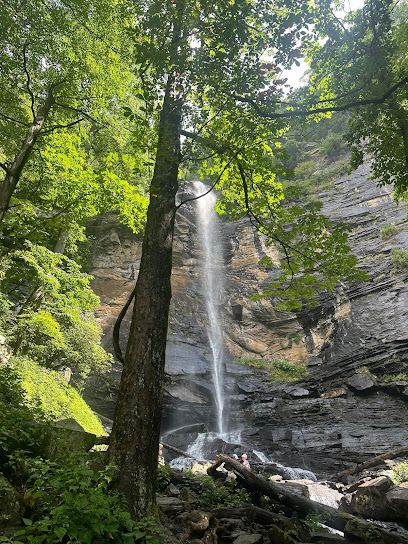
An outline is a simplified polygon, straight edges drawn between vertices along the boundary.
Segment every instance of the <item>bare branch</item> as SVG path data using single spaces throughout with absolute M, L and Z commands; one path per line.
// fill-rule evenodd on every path
M 80 109 L 66 104 L 62 104 L 62 103 L 56 101 L 55 104 L 56 105 L 63 108 L 68 110 L 73 111 L 81 115 L 85 118 L 95 123 L 100 125 L 105 128 L 108 128 L 108 126 L 102 123 L 87 113 Z
M 65 125 L 55 125 L 46 130 L 45 130 L 40 133 L 40 137 L 41 136 L 59 129 L 69 128 L 81 122 L 82 121 L 84 121 L 84 118 L 80 118 L 75 121 L 72 122 Z
M 26 87 L 31 99 L 31 109 L 33 117 L 33 121 L 34 120 L 36 116 L 35 109 L 35 98 L 30 86 L 31 80 L 27 65 L 27 47 L 29 44 L 29 42 L 25 42 L 23 46 L 23 65 L 26 76 L 27 77 L 26 82 Z
M 30 123 L 26 123 L 17 119 L 11 117 L 6 115 L 1 112 L 0 113 L 0 117 L 1 117 L 9 121 L 11 121 L 17 124 L 18 124 L 22 125 L 26 127 L 30 125 Z
M 365 99 L 347 103 L 341 106 L 335 106 L 305 110 L 294 110 L 282 112 L 268 112 L 267 110 L 263 110 L 255 101 L 249 98 L 236 95 L 231 96 L 238 101 L 249 103 L 261 117 L 273 119 L 282 118 L 305 117 L 321 113 L 326 113 L 344 111 L 354 108 L 369 105 L 379 105 L 383 103 L 394 94 L 394 92 L 403 86 L 408 82 L 408 77 L 405 77 L 393 86 L 379 98 Z

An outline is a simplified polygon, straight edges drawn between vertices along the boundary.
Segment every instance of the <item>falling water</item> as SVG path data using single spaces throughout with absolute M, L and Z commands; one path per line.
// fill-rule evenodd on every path
M 213 377 L 215 396 L 217 431 L 222 434 L 226 427 L 225 422 L 223 384 L 223 358 L 224 354 L 223 337 L 219 308 L 223 291 L 222 260 L 222 253 L 217 230 L 216 213 L 214 209 L 216 198 L 215 193 L 211 192 L 197 200 L 197 219 L 199 232 L 203 249 L 203 288 L 209 323 L 207 332 L 212 353 Z M 203 194 L 209 189 L 202 182 L 194 182 L 194 189 L 196 197 Z

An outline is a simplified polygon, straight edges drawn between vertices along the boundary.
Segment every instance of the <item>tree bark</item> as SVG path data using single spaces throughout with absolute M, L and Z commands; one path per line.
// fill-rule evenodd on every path
M 141 263 L 135 291 L 135 300 L 130 333 L 124 363 L 109 449 L 110 462 L 119 467 L 119 473 L 114 486 L 126 496 L 131 516 L 135 519 L 154 513 L 158 447 L 162 410 L 162 396 L 164 379 L 165 352 L 168 324 L 168 316 L 171 294 L 172 246 L 176 206 L 175 198 L 178 187 L 178 170 L 180 162 L 180 129 L 182 100 L 176 96 L 176 73 L 169 75 L 159 125 L 159 134 L 154 174 L 151 182 L 150 199 L 143 242 Z
M 46 100 L 39 108 L 32 123 L 29 125 L 27 133 L 22 142 L 20 149 L 15 158 L 12 164 L 8 169 L 4 178 L 0 186 L 0 223 L 2 222 L 9 207 L 11 198 L 16 188 L 24 168 L 32 152 L 35 143 L 38 136 L 41 131 L 49 113 L 55 101 L 52 91 L 59 83 L 50 87 Z

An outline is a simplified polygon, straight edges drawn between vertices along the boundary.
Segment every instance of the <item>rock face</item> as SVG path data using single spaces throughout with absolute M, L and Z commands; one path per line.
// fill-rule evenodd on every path
M 369 169 L 366 164 L 352 174 L 341 177 L 330 191 L 316 195 L 323 203 L 323 212 L 335 222 L 344 221 L 352 225 L 350 243 L 361 264 L 370 274 L 371 280 L 354 286 L 340 285 L 334 294 L 320 296 L 317 307 L 297 313 L 277 312 L 270 301 L 250 301 L 249 296 L 267 284 L 269 271 L 257 267 L 258 260 L 267 254 L 278 264 L 278 254 L 274 248 L 268 247 L 245 219 L 234 222 L 220 222 L 218 236 L 224 254 L 225 292 L 218 305 L 222 313 L 225 344 L 228 354 L 224 387 L 227 398 L 230 427 L 243 429 L 242 440 L 279 463 L 313 470 L 323 476 L 344 468 L 348 462 L 356 462 L 408 443 L 408 432 L 406 428 L 408 384 L 384 384 L 381 379 L 383 375 L 405 372 L 408 366 L 408 300 L 407 273 L 393 265 L 391 248 L 398 247 L 408 250 L 408 230 L 403 227 L 407 209 L 392 202 L 390 187 L 378 188 L 368 179 Z M 191 424 L 201 424 L 211 431 L 214 419 L 213 383 L 211 377 L 211 359 L 206 330 L 207 318 L 201 267 L 202 251 L 197 233 L 194 207 L 191 203 L 179 209 L 176 226 L 172 286 L 173 291 L 167 353 L 167 382 L 164 397 L 163 433 Z M 140 237 L 132 234 L 112 217 L 103 217 L 90 226 L 90 232 L 95 238 L 93 268 L 93 287 L 102 300 L 97 314 L 105 333 L 105 346 L 110 349 L 112 325 L 135 284 L 140 256 Z M 309 361 L 307 378 L 301 384 L 276 384 L 266 372 L 232 362 L 238 356 L 272 359 L 285 359 L 297 363 Z M 109 399 L 88 389 L 88 401 L 102 415 L 113 418 L 115 379 L 119 377 L 119 367 L 112 376 Z M 397 225 L 397 232 L 387 240 L 381 239 L 380 232 L 385 225 Z M 192 440 L 197 433 L 180 433 L 177 446 Z M 131 311 L 122 325 L 122 341 L 125 346 Z M 357 372 L 366 366 L 366 373 Z

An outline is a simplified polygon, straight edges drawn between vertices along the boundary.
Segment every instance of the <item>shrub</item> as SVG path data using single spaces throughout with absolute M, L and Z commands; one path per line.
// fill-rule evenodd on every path
M 385 382 L 390 383 L 400 381 L 408 381 L 408 375 L 405 373 L 397 373 L 399 374 L 394 374 L 384 375 L 380 378 Z
M 392 261 L 395 267 L 400 270 L 405 272 L 408 271 L 408 252 L 407 252 L 401 248 L 392 248 L 391 251 Z
M 320 147 L 323 152 L 328 158 L 332 158 L 339 155 L 343 153 L 347 150 L 347 145 L 342 135 L 330 132 L 325 138 L 320 141 Z
M 204 506 L 213 507 L 224 506 L 233 508 L 242 506 L 243 504 L 252 502 L 250 495 L 245 490 L 234 483 L 224 484 L 217 484 L 211 477 L 195 475 L 189 473 L 189 477 L 197 483 L 199 484 L 199 495 L 200 501 Z
M 234 359 L 234 362 L 268 370 L 270 375 L 274 377 L 278 381 L 289 382 L 303 379 L 307 374 L 306 364 L 298 364 L 282 359 L 275 359 L 271 361 L 267 361 L 259 358 L 254 358 L 242 356 Z
M 164 531 L 153 518 L 146 518 L 134 523 L 126 509 L 126 505 L 122 496 L 108 489 L 114 473 L 113 467 L 109 466 L 101 472 L 92 471 L 88 466 L 91 454 L 72 454 L 68 458 L 46 461 L 40 459 L 26 460 L 26 465 L 31 472 L 25 497 L 30 502 L 31 508 L 30 519 L 25 519 L 26 528 L 16 533 L 14 542 L 25 544 L 56 544 L 62 542 L 85 544 L 107 544 L 111 542 L 118 544 L 163 544 L 166 540 Z M 12 542 L 3 538 L 2 542 Z
M 396 485 L 398 485 L 404 482 L 408 481 L 408 463 L 404 462 L 402 463 L 396 464 L 396 465 L 392 467 L 391 476 L 391 478 Z
M 399 228 L 397 226 L 393 225 L 386 225 L 380 230 L 380 235 L 383 240 L 387 240 L 398 233 L 399 232 Z

